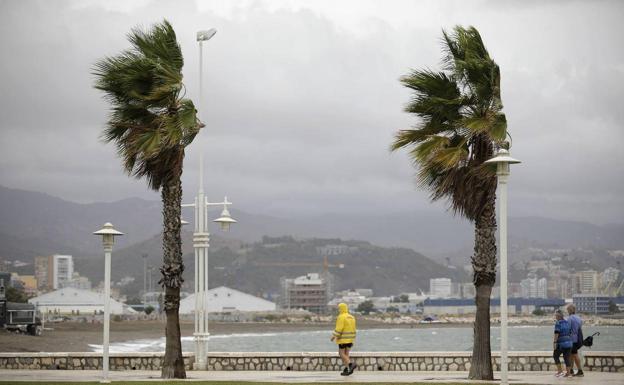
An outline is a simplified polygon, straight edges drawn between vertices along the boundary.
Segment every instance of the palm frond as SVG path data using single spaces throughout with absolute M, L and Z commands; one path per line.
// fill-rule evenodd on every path
M 103 141 L 116 143 L 118 155 L 123 159 L 124 169 L 131 175 L 138 178 L 146 178 L 150 188 L 158 190 L 162 185 L 181 174 L 185 147 L 190 144 L 203 125 L 197 118 L 197 112 L 191 100 L 179 98 L 184 88 L 182 75 L 183 57 L 172 26 L 167 20 L 148 29 L 135 28 L 127 35 L 132 47 L 115 56 L 106 57 L 94 64 L 92 72 L 96 79 L 94 87 L 104 92 L 105 97 L 112 105 L 108 123 L 102 135 Z
M 496 177 L 491 168 L 483 166 L 483 162 L 492 156 L 494 145 L 505 139 L 507 132 L 507 124 L 500 96 L 500 69 L 490 56 L 477 29 L 473 27 L 456 26 L 451 32 L 442 31 L 442 72 L 437 72 L 427 69 L 412 71 L 400 79 L 401 83 L 412 91 L 411 98 L 404 110 L 417 116 L 418 122 L 413 129 L 397 131 L 390 149 L 395 151 L 401 148 L 409 148 L 410 157 L 418 169 L 416 177 L 419 186 L 430 191 L 432 200 L 447 199 L 453 212 L 472 220 L 476 219 L 495 188 Z

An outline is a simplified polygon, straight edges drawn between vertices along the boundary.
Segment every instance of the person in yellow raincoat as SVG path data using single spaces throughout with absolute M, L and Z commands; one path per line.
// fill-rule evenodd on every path
M 349 313 L 347 304 L 341 302 L 338 306 L 339 314 L 336 320 L 336 325 L 331 337 L 331 341 L 335 341 L 338 345 L 339 349 L 339 354 L 345 366 L 344 370 L 341 373 L 341 375 L 347 376 L 352 374 L 357 367 L 356 363 L 351 363 L 349 354 L 354 342 L 356 335 L 356 321 L 354 316 Z

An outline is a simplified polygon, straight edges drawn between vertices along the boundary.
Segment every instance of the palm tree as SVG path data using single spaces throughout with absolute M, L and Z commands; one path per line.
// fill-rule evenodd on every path
M 503 113 L 500 95 L 500 74 L 498 65 L 491 59 L 477 30 L 473 27 L 465 28 L 457 25 L 450 34 L 443 30 L 443 70 L 438 72 L 426 69 L 413 71 L 400 79 L 403 85 L 412 90 L 412 98 L 404 110 L 420 118 L 418 124 L 412 129 L 398 131 L 391 147 L 393 151 L 406 147 L 410 149 L 409 154 L 417 168 L 417 180 L 420 187 L 429 190 L 431 201 L 446 199 L 454 213 L 468 218 L 475 225 L 474 253 L 472 257 L 473 279 L 476 289 L 476 305 L 477 311 L 474 326 L 474 340 L 472 362 L 469 375 L 471 379 L 493 380 L 490 341 L 490 297 L 496 276 L 495 208 L 496 190 L 496 174 L 483 162 L 492 156 L 496 147 L 502 145 L 506 135 L 506 119 Z
M 161 374 L 163 378 L 186 378 L 181 346 L 179 318 L 180 287 L 183 281 L 184 268 L 181 247 L 181 200 L 182 196 L 181 179 L 185 150 L 203 126 L 197 117 L 197 112 L 191 100 L 183 98 L 184 89 L 182 73 L 183 57 L 173 29 L 170 23 L 165 20 L 145 31 L 138 28 L 133 29 L 128 36 L 132 48 L 112 57 L 106 57 L 95 64 L 93 73 L 96 77 L 95 88 L 103 91 L 112 108 L 103 137 L 104 142 L 114 142 L 126 172 L 137 178 L 146 178 L 149 188 L 160 192 L 163 204 L 163 264 L 161 268 L 162 277 L 159 283 L 165 287 L 164 308 L 167 316 L 166 329 L 166 350 Z

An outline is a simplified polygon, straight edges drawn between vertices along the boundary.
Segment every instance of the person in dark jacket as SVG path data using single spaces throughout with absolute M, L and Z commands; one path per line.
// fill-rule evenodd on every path
M 563 312 L 558 309 L 555 313 L 554 340 L 553 341 L 553 357 L 557 367 L 556 377 L 572 377 L 571 358 L 571 351 L 573 344 L 571 336 L 571 326 L 569 321 L 564 319 Z M 566 371 L 564 372 L 561 365 L 560 357 L 563 354 Z

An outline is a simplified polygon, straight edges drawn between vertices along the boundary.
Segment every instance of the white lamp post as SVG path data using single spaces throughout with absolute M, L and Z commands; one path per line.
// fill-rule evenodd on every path
M 210 39 L 216 34 L 217 30 L 213 28 L 211 29 L 197 32 L 197 40 L 199 43 L 199 106 L 198 110 L 201 111 L 203 107 L 203 78 L 202 74 L 203 68 L 203 42 Z
M 108 378 L 109 364 L 109 340 L 110 318 L 110 293 L 111 271 L 111 255 L 114 242 L 114 237 L 123 235 L 124 234 L 114 229 L 112 223 L 105 223 L 103 228 L 93 233 L 93 234 L 102 236 L 105 255 L 104 304 L 103 349 L 103 377 L 100 382 L 106 383 L 110 382 Z
M 227 206 L 232 204 L 225 197 L 223 202 L 213 203 L 209 202 L 204 193 L 203 186 L 203 167 L 202 156 L 200 156 L 200 166 L 199 191 L 194 203 L 190 204 L 183 204 L 182 207 L 194 207 L 195 230 L 193 236 L 193 245 L 195 253 L 195 310 L 194 314 L 195 322 L 195 330 L 194 334 L 195 348 L 195 357 L 194 370 L 206 370 L 207 366 L 206 358 L 207 354 L 207 343 L 209 335 L 208 328 L 208 308 L 207 304 L 208 276 L 209 221 L 208 216 L 208 207 L 213 206 L 223 206 L 223 210 L 220 217 L 212 222 L 219 223 L 223 231 L 228 231 L 230 225 L 237 222 L 230 216 Z
M 497 183 L 499 210 L 499 239 L 500 261 L 500 274 L 501 278 L 500 291 L 501 333 L 501 384 L 506 385 L 508 384 L 508 306 L 508 289 L 507 238 L 507 185 L 509 174 L 510 164 L 520 163 L 520 161 L 509 156 L 509 151 L 501 147 L 498 151 L 495 157 L 486 161 L 485 163 L 496 164 L 497 168 L 496 173 L 498 182 Z

